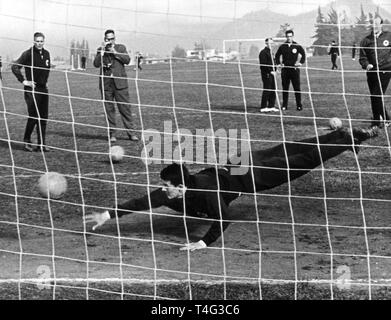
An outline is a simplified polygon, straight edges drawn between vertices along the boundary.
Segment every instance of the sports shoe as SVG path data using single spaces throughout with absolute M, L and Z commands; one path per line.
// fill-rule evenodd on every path
M 303 108 L 302 105 L 298 105 L 300 106 L 297 106 L 297 111 L 302 111 Z
M 271 111 L 271 108 L 265 107 L 266 108 L 261 108 L 260 111 L 262 113 L 267 113 Z
M 110 138 L 110 142 L 115 143 L 117 140 L 115 136 L 111 136 Z
M 281 110 L 275 107 L 273 107 L 269 109 L 271 110 L 269 111 L 274 112 L 278 112 Z
M 353 132 L 353 137 L 358 140 L 358 144 L 359 143 L 366 140 L 370 138 L 376 137 L 378 134 L 378 127 L 376 126 L 374 126 L 369 129 L 357 128 L 353 128 L 352 134 Z
M 283 111 L 287 110 L 287 108 L 288 107 L 284 106 L 282 108 Z
M 25 143 L 23 148 L 25 152 L 26 151 L 29 152 L 33 152 L 34 150 L 32 146 L 31 147 L 31 143 Z
M 132 141 L 139 141 L 139 138 L 135 135 L 130 135 L 129 139 Z
M 44 145 L 45 146 L 38 146 L 34 148 L 34 151 L 37 152 L 51 152 L 51 149 L 48 147 Z

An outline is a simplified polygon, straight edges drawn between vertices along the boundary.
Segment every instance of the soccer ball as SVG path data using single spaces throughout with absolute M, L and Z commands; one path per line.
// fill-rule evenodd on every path
M 339 118 L 335 117 L 334 117 L 329 120 L 329 125 L 332 130 L 336 130 L 337 129 L 342 128 L 342 122 Z
M 122 160 L 124 156 L 125 152 L 123 148 L 122 147 L 117 145 L 118 146 L 112 146 L 110 149 L 110 157 L 113 162 L 118 162 Z
M 61 174 L 56 172 L 47 172 L 40 177 L 38 181 L 38 189 L 40 194 L 44 197 L 54 199 L 60 199 L 65 193 L 67 189 L 67 181 L 65 177 Z

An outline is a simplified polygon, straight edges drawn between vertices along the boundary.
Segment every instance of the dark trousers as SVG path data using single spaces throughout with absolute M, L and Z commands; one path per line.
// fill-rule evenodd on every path
M 287 108 L 288 107 L 288 103 L 289 91 L 290 82 L 292 82 L 292 85 L 295 92 L 296 104 L 297 108 L 302 106 L 301 102 L 300 75 L 300 69 L 298 68 L 290 67 L 288 68 L 283 68 L 281 72 L 282 85 L 283 91 L 283 107 Z
M 275 107 L 276 95 L 275 88 L 276 90 L 275 82 L 275 78 L 272 74 L 268 73 L 269 74 L 262 74 L 263 88 L 262 98 L 261 103 L 261 108 L 271 108 Z
M 295 142 L 286 142 L 271 148 L 252 152 L 253 169 L 256 191 L 261 191 L 273 188 L 283 184 L 290 180 L 296 179 L 304 175 L 327 160 L 336 156 L 347 150 L 352 150 L 352 137 L 347 131 L 341 130 L 337 130 L 319 137 L 319 145 L 316 137 L 310 138 Z M 239 186 L 235 191 L 244 192 L 254 192 L 251 168 L 244 175 L 230 175 L 230 179 L 236 179 L 232 185 Z
M 337 69 L 338 69 L 338 67 L 336 63 L 336 62 L 338 55 L 336 54 L 331 54 L 332 70 Z
M 110 129 L 110 136 L 115 136 L 116 127 L 116 122 L 115 101 L 117 104 L 118 110 L 121 116 L 124 126 L 129 137 L 132 135 L 133 126 L 132 119 L 131 104 L 130 106 L 129 100 L 130 100 L 128 88 L 121 89 L 117 89 L 114 82 L 113 78 L 109 83 L 105 82 L 104 93 L 104 102 L 106 114 Z
M 36 87 L 33 94 L 30 87 L 25 87 L 24 97 L 27 105 L 28 117 L 24 135 L 24 142 L 31 143 L 31 136 L 35 126 L 36 127 L 37 133 L 37 141 L 38 145 L 45 145 L 46 141 L 46 130 L 48 115 L 48 107 L 49 101 L 48 90 L 45 88 Z
M 380 116 L 385 120 L 391 120 L 386 109 L 383 102 L 384 97 L 391 78 L 391 70 L 387 72 L 377 71 L 371 71 L 367 72 L 367 82 L 369 87 L 372 111 L 373 113 L 373 125 L 380 125 Z

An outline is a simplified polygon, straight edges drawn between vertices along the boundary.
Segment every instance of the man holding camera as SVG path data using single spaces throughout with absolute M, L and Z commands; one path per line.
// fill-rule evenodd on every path
M 118 110 L 121 115 L 124 126 L 131 141 L 138 141 L 138 137 L 133 134 L 133 129 L 132 116 L 128 86 L 127 76 L 125 68 L 125 64 L 130 63 L 130 58 L 126 48 L 124 45 L 115 43 L 115 34 L 113 30 L 106 30 L 104 36 L 104 42 L 101 47 L 98 48 L 96 56 L 94 60 L 94 66 L 100 69 L 100 76 L 99 87 L 102 93 L 107 117 L 110 129 L 110 142 L 116 142 L 115 130 L 116 126 L 115 100 L 117 104 Z

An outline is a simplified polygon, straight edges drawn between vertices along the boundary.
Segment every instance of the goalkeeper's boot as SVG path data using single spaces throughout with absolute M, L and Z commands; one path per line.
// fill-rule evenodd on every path
M 359 150 L 359 145 L 364 141 L 374 137 L 378 136 L 378 128 L 379 127 L 375 126 L 368 129 L 358 128 L 353 128 L 353 132 L 352 130 L 354 141 L 354 149 L 357 154 Z
M 378 129 L 377 125 L 372 127 L 368 129 L 360 128 L 353 128 L 353 136 L 355 140 L 358 140 L 358 143 L 362 143 L 361 142 L 374 137 L 378 136 Z

